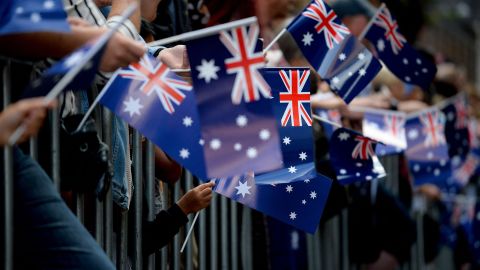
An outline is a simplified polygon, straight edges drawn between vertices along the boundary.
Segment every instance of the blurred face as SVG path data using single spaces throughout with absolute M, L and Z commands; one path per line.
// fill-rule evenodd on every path
M 270 16 L 268 17 L 273 18 L 285 18 L 289 16 L 294 9 L 295 7 L 296 0 L 261 0 L 259 1 L 264 2 L 267 6 L 267 12 L 268 12 Z

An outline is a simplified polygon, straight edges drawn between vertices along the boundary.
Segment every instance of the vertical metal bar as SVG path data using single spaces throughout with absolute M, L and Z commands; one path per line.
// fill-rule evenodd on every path
M 58 190 L 60 190 L 60 136 L 60 123 L 59 110 L 60 109 L 56 108 L 50 111 L 51 117 L 51 165 L 52 163 L 51 173 L 52 179 L 54 183 Z
M 133 203 L 132 207 L 134 218 L 133 230 L 132 231 L 134 235 L 133 239 L 133 243 L 132 256 L 131 255 L 133 269 L 138 270 L 143 269 L 142 244 L 142 219 L 143 209 L 142 200 L 143 196 L 142 161 L 142 136 L 138 131 L 134 131 L 133 134 L 132 144 L 133 170 L 133 181 L 134 189 L 132 201 Z
M 161 266 L 160 270 L 166 270 L 171 268 L 172 267 L 168 268 L 166 267 L 169 265 L 168 256 L 168 246 L 165 246 L 165 247 L 161 249 L 161 262 L 160 260 Z M 162 208 L 164 208 L 167 206 L 168 200 L 168 189 L 163 187 L 167 186 L 164 183 L 160 182 L 160 194 L 162 195 L 161 198 Z
M 80 221 L 82 223 L 86 222 L 85 221 L 84 205 L 85 199 L 85 194 L 83 193 L 75 193 L 74 198 L 75 196 L 76 204 L 76 209 L 75 213 L 77 217 Z
M 220 200 L 221 206 L 221 217 L 220 215 L 221 221 L 221 268 L 222 270 L 229 269 L 228 249 L 230 245 L 229 246 L 228 235 L 228 219 L 227 198 L 222 196 Z
M 206 211 L 201 211 L 199 218 L 199 259 L 199 269 L 201 270 L 205 270 L 207 269 L 206 264 L 207 260 L 206 254 Z
M 193 270 L 193 246 L 194 230 L 193 232 L 190 238 L 191 238 L 187 243 L 186 247 L 185 262 L 186 270 Z M 193 186 L 193 177 L 191 173 L 187 171 L 185 171 L 185 192 L 188 192 Z M 191 215 L 186 227 L 184 229 L 189 230 L 192 225 L 192 219 L 193 215 Z
M 113 199 L 111 181 L 109 181 L 110 185 L 107 192 L 105 196 L 105 201 L 103 205 L 104 208 L 103 215 L 104 246 L 106 254 L 113 260 L 113 236 L 112 238 L 113 230 Z M 102 133 L 104 142 L 109 146 L 111 146 L 112 136 L 111 127 L 112 119 L 112 114 L 108 109 L 104 108 L 102 111 L 102 115 L 103 123 L 102 127 L 103 131 Z M 112 159 L 112 149 L 109 149 L 109 161 L 113 160 Z M 120 237 L 116 238 L 119 239 Z
M 122 270 L 127 270 L 128 268 L 128 215 L 128 211 L 122 211 L 120 215 L 120 228 L 116 251 L 117 251 L 117 269 Z
M 37 138 L 33 137 L 29 139 L 29 152 L 30 156 L 33 160 L 37 160 L 38 158 L 38 143 Z
M 348 209 L 346 208 L 342 210 L 341 217 L 341 239 L 342 245 L 341 256 L 342 268 L 343 270 L 347 270 L 350 268 L 349 255 L 349 248 L 348 243 L 349 245 L 348 236 Z
M 242 207 L 242 222 L 241 239 L 242 269 L 253 269 L 252 238 L 252 226 L 251 209 L 247 207 Z
M 173 269 L 178 270 L 180 270 L 180 251 L 180 234 L 178 234 L 174 237 L 173 246 Z M 181 181 L 180 181 L 176 183 L 174 187 L 174 197 L 175 201 L 179 199 L 180 197 L 180 182 L 183 182 Z
M 145 193 L 148 210 L 148 218 L 147 216 L 148 221 L 154 221 L 154 202 L 155 178 L 154 147 L 153 143 L 151 141 L 147 141 L 145 149 L 146 149 L 145 162 L 146 173 L 145 186 Z M 155 269 L 155 253 L 148 256 L 146 269 L 151 270 Z
M 218 234 L 217 227 L 217 195 L 213 193 L 212 202 L 211 200 L 210 215 L 210 269 L 212 270 L 216 270 L 217 268 L 218 249 L 217 238 L 217 232 Z
M 237 204 L 234 200 L 230 200 L 230 215 L 231 227 L 230 225 L 231 231 L 230 235 L 231 249 L 231 268 L 229 269 L 236 270 L 238 269 L 238 231 L 237 210 Z
M 314 244 L 313 241 L 315 240 L 314 235 L 307 234 L 306 236 L 307 254 L 307 260 L 308 270 L 316 270 L 320 268 L 316 265 L 315 264 L 315 255 L 317 255 L 314 248 Z
M 4 240 L 4 258 L 3 267 L 7 270 L 13 269 L 13 203 L 13 196 L 14 192 L 13 183 L 13 155 L 11 147 L 4 147 L 3 153 L 4 157 L 4 192 L 3 196 L 4 228 L 3 236 Z M 3 68 L 2 81 L 3 79 L 3 109 L 10 103 L 10 94 L 11 84 L 10 80 L 11 76 L 11 70 L 10 63 L 8 60 Z

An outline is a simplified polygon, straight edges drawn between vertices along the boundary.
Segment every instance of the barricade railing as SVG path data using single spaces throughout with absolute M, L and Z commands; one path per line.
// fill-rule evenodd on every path
M 149 256 L 143 256 L 142 245 L 142 229 L 144 221 L 153 221 L 154 215 L 155 186 L 159 186 L 160 200 L 163 208 L 167 208 L 177 201 L 184 193 L 200 183 L 188 172 L 184 172 L 182 178 L 174 184 L 159 182 L 155 177 L 154 144 L 144 138 L 135 130 L 131 135 L 132 170 L 134 187 L 132 197 L 132 203 L 128 211 L 115 211 L 111 188 L 107 193 L 104 200 L 100 201 L 93 196 L 81 193 L 74 194 L 74 212 L 80 221 L 84 223 L 100 245 L 116 265 L 118 269 L 174 269 L 199 270 L 213 269 L 254 269 L 252 210 L 215 193 L 209 207 L 202 211 L 184 253 L 180 253 L 180 248 L 185 238 L 187 230 L 192 226 L 193 214 L 189 216 L 189 222 L 174 238 L 169 245 Z M 348 210 L 344 209 L 341 213 L 323 224 L 314 235 L 306 235 L 307 258 L 309 269 L 354 269 L 358 267 L 350 263 L 348 253 Z M 4 255 L 3 253 L 3 269 L 13 269 L 13 244 L 13 165 L 12 148 L 4 147 L 2 153 L 3 157 L 2 210 Z M 60 188 L 60 171 L 62 158 L 60 153 L 60 116 L 58 110 L 52 110 L 44 128 L 51 130 L 51 151 L 50 155 L 51 167 L 49 173 L 56 186 Z M 393 156 L 381 160 L 389 176 L 380 182 L 397 196 L 399 191 L 398 156 Z M 110 146 L 112 141 L 112 114 L 109 110 L 99 107 L 95 113 L 98 132 L 103 141 Z M 3 59 L 1 65 L 2 75 L 2 108 L 10 103 L 11 85 L 10 62 Z M 403 265 L 401 269 L 420 269 L 424 267 L 422 241 L 417 242 L 412 249 L 412 258 L 410 263 Z M 29 153 L 34 160 L 39 156 L 37 139 L 32 138 L 29 143 Z M 423 239 L 423 230 L 421 217 L 414 215 L 417 221 L 418 239 Z M 114 220 L 118 221 L 118 229 L 114 231 Z

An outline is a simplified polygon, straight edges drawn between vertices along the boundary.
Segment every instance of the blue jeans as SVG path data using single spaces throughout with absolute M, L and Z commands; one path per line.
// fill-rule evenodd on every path
M 56 190 L 51 180 L 36 162 L 16 148 L 14 152 L 14 241 L 15 269 L 115 269 L 113 264 L 91 235 L 83 226 L 69 209 Z

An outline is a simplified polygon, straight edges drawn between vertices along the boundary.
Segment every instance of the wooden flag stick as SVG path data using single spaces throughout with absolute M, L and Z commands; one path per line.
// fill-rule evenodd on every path
M 242 26 L 248 25 L 256 22 L 258 18 L 254 17 L 250 17 L 244 19 L 231 22 L 207 28 L 189 32 L 177 35 L 156 41 L 151 42 L 147 44 L 149 47 L 154 46 L 161 46 L 181 41 L 186 41 L 203 37 L 218 33 L 219 32 Z
M 312 114 L 313 118 L 319 121 L 324 122 L 336 127 L 341 128 L 343 127 L 341 125 L 324 118 L 321 117 L 315 114 Z
M 188 241 L 193 230 L 196 222 L 200 213 L 201 212 L 197 212 L 195 215 L 195 216 L 190 227 L 183 244 L 180 250 L 180 253 L 183 253 L 184 250 Z
M 263 55 L 264 54 L 280 39 L 287 31 L 286 27 L 285 29 L 284 27 L 275 37 L 265 48 L 263 51 Z

